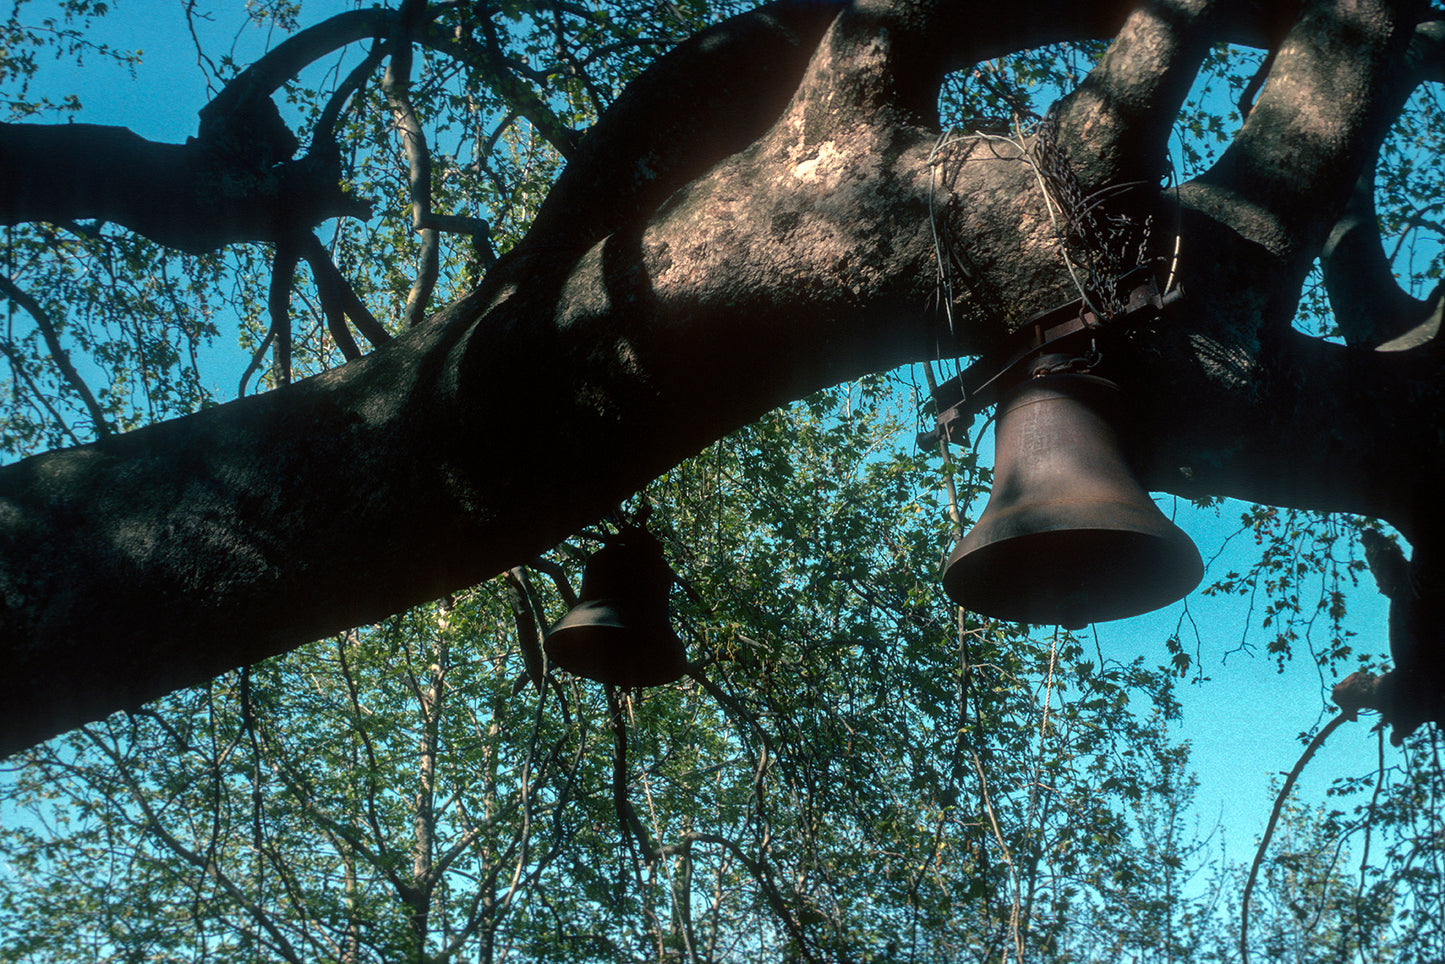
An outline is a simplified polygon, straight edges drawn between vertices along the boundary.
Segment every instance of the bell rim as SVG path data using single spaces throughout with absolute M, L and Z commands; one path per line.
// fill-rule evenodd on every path
M 962 608 L 993 618 L 1036 625 L 1062 625 L 1068 628 L 1138 616 L 1178 602 L 1195 589 L 1203 579 L 1204 565 L 1197 547 L 1188 534 L 1164 520 L 1174 531 L 1113 526 L 1045 529 L 976 546 L 966 546 L 967 536 L 959 543 L 945 565 L 941 580 L 946 595 Z M 1032 552 L 1027 543 L 1057 544 L 1062 533 L 1068 533 L 1074 546 L 1096 544 L 1077 554 L 1090 559 L 1086 566 L 1070 569 L 1064 551 Z M 1116 552 L 1099 552 L 1097 543 L 1112 544 Z M 1117 557 L 1124 572 L 1108 563 Z
M 579 677 L 628 688 L 664 685 L 681 679 L 687 669 L 686 645 L 673 629 L 664 612 L 638 618 L 638 606 L 625 600 L 604 598 L 580 601 L 550 628 L 544 638 L 543 645 L 548 661 Z M 631 637 L 634 645 L 620 650 L 611 644 Z M 605 614 L 612 618 L 599 622 L 597 616 Z M 610 655 L 600 655 L 610 647 Z

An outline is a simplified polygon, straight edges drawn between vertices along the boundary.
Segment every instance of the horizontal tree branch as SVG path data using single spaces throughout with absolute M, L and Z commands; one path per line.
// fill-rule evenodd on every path
M 95 219 L 120 224 L 167 246 L 191 253 L 204 253 L 236 241 L 273 241 L 297 225 L 313 225 L 331 217 L 370 217 L 369 206 L 341 188 L 340 158 L 313 155 L 264 167 L 253 167 L 216 156 L 202 140 L 180 145 L 150 142 L 123 128 L 83 124 L 47 125 L 0 124 L 0 224 Z

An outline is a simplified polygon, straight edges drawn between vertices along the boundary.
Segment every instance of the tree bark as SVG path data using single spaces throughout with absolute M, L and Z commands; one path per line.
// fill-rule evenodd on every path
M 1434 530 L 1428 506 L 1444 470 L 1432 417 L 1380 419 L 1439 405 L 1441 359 L 1433 347 L 1386 354 L 1323 344 L 1289 330 L 1307 264 L 1318 255 L 1392 109 L 1384 85 L 1415 26 L 1419 4 L 1371 0 L 1287 4 L 1152 0 L 1143 4 L 1019 1 L 982 16 L 969 4 L 921 0 L 913 3 L 774 4 L 725 24 L 666 55 L 583 139 L 528 235 L 469 296 L 365 358 L 274 392 L 0 469 L 0 752 L 494 575 L 552 546 L 679 461 L 772 408 L 832 383 L 944 353 L 978 353 L 1034 312 L 1076 297 L 1028 144 L 965 137 L 943 148 L 932 104 L 943 72 L 1046 40 L 1120 33 L 1112 52 L 1058 115 L 1058 146 L 1088 193 L 1161 169 L 1171 117 L 1203 50 L 1224 37 L 1284 35 L 1270 78 L 1238 139 L 1211 173 L 1172 197 L 1149 187 L 1130 194 L 1130 209 L 1178 229 L 1183 301 L 1115 351 L 1150 442 L 1147 472 L 1154 488 L 1376 514 L 1416 535 Z M 936 229 L 956 254 L 955 343 L 936 311 Z M 1173 250 L 1172 229 L 1154 238 L 1155 254 Z

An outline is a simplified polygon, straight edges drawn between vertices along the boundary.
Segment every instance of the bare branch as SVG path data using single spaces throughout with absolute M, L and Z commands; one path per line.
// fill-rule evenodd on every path
M 408 164 L 413 230 L 421 230 L 431 207 L 431 160 L 424 133 L 410 100 L 411 69 L 413 57 L 412 44 L 421 13 L 425 11 L 425 0 L 405 0 L 390 43 L 391 57 L 382 84 L 382 88 L 392 115 L 393 123 L 400 137 Z
M 186 847 L 183 842 L 168 830 L 150 801 L 150 796 L 140 787 L 131 771 L 115 748 L 111 747 L 89 730 L 83 730 L 85 736 L 115 764 L 118 773 L 134 801 L 146 818 L 146 828 L 157 836 L 173 854 L 209 877 L 261 927 L 272 941 L 272 947 L 286 959 L 294 964 L 301 964 L 303 959 L 292 946 L 271 916 L 222 870 L 217 862 Z
M 38 404 L 43 407 L 50 416 L 52 425 L 59 426 L 74 445 L 82 445 L 82 441 L 70 426 L 68 420 L 62 417 L 36 383 L 29 372 L 24 358 L 7 339 L 0 339 L 0 349 L 9 361 L 14 375 L 22 380 Z
M 388 51 L 386 44 L 377 43 L 362 62 L 356 65 L 329 98 L 313 129 L 311 148 L 312 153 L 334 142 L 334 129 L 342 111 L 351 98 L 380 63 Z
M 379 7 L 339 14 L 293 35 L 265 54 L 233 79 L 201 112 L 203 126 L 209 122 L 220 123 L 239 106 L 267 98 L 290 78 L 318 59 L 357 41 L 389 37 L 399 18 L 398 12 Z
M 49 315 L 36 300 L 23 291 L 8 277 L 0 274 L 0 292 L 22 308 L 32 317 L 41 333 L 53 360 L 68 385 L 80 398 L 91 416 L 96 434 L 100 436 L 110 435 L 113 431 L 103 409 L 75 368 L 61 342 L 55 326 Z
M 273 373 L 277 387 L 290 384 L 292 371 L 292 334 L 290 314 L 290 299 L 299 252 L 290 240 L 277 243 L 273 257 L 268 302 L 270 329 L 268 336 L 272 343 L 274 352 Z
M 409 327 L 414 327 L 425 321 L 439 271 L 439 232 L 434 228 L 424 228 L 419 231 L 421 238 L 418 250 L 416 277 L 406 299 L 403 315 L 404 323 Z
M 459 226 L 468 233 L 487 229 L 485 222 L 433 215 L 431 201 L 431 159 L 425 136 L 409 96 L 413 38 L 419 29 L 421 16 L 426 10 L 426 0 L 405 0 L 391 45 L 392 55 L 382 86 L 408 162 L 413 230 L 421 234 L 416 277 L 406 300 L 404 319 L 408 327 L 414 327 L 425 319 L 439 271 L 439 229 L 443 224 Z
M 1277 796 L 1266 828 L 1256 852 L 1241 898 L 1239 949 L 1241 964 L 1249 964 L 1248 942 L 1248 928 L 1251 897 L 1258 873 L 1284 804 L 1305 766 L 1327 739 L 1339 726 L 1353 718 L 1349 713 L 1340 713 L 1329 721 L 1313 738 L 1289 773 Z
M 341 279 L 325 250 L 313 235 L 308 235 L 302 246 L 302 255 L 311 267 L 327 327 L 338 349 L 347 361 L 361 357 L 361 352 L 346 325 L 344 302 L 337 283 Z
M 1439 332 L 1441 310 L 1445 303 L 1445 288 L 1438 287 L 1428 300 L 1413 299 L 1398 283 L 1391 268 L 1391 260 L 1382 242 L 1375 205 L 1374 163 L 1369 164 L 1359 178 L 1343 214 L 1331 232 L 1321 252 L 1323 277 L 1335 319 L 1348 344 L 1368 348 L 1385 347 L 1400 350 L 1422 344 Z
M 335 265 L 325 247 L 315 236 L 308 234 L 303 241 L 301 253 L 312 270 L 331 332 L 347 358 L 359 357 L 360 353 L 345 326 L 347 317 L 375 348 L 391 340 L 391 336 L 373 316 Z M 348 346 L 356 354 L 348 354 Z
M 538 93 L 514 74 L 490 19 L 484 19 L 481 25 L 486 42 L 479 44 L 459 31 L 447 31 L 437 24 L 430 25 L 422 39 L 428 47 L 451 57 L 471 70 L 492 90 L 509 103 L 564 158 L 572 158 L 577 145 L 577 134 L 566 126 Z

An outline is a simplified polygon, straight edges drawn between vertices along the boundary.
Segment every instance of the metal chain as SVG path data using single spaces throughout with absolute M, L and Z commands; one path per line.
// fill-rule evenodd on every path
M 1030 370 L 1029 377 L 1035 378 L 1059 374 L 1088 374 L 1102 363 L 1103 357 L 1095 341 L 1091 339 L 1088 351 L 1082 355 L 1073 356 L 1067 360 L 1054 365 L 1042 366 Z

